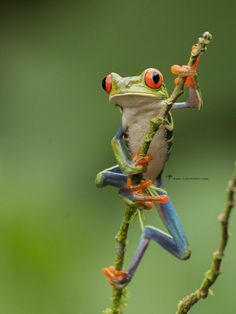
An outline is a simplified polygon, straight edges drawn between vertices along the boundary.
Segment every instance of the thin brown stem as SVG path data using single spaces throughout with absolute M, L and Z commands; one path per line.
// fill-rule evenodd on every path
M 204 277 L 200 286 L 196 291 L 182 299 L 178 304 L 177 310 L 176 314 L 184 314 L 188 313 L 191 308 L 200 300 L 206 298 L 209 294 L 211 286 L 213 285 L 222 271 L 220 269 L 224 255 L 228 240 L 229 235 L 228 226 L 231 213 L 234 206 L 235 205 L 234 194 L 236 191 L 236 164 L 234 172 L 232 179 L 229 181 L 227 191 L 227 197 L 226 206 L 223 212 L 219 216 L 219 220 L 221 224 L 221 237 L 219 247 L 217 251 L 213 253 L 213 258 L 212 263 L 208 271 L 204 275 Z

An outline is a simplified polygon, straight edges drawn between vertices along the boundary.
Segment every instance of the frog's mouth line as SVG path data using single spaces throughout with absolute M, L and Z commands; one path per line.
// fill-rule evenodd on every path
M 150 93 L 136 92 L 134 93 L 120 93 L 112 95 L 109 97 L 109 101 L 113 102 L 112 101 L 113 99 L 117 97 L 128 96 L 139 96 L 150 97 L 160 99 L 155 95 Z

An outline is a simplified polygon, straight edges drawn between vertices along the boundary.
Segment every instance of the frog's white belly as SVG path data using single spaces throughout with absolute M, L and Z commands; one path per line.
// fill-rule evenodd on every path
M 134 155 L 140 147 L 143 142 L 144 137 L 149 127 L 150 121 L 151 118 L 155 117 L 158 113 L 160 106 L 156 107 L 152 110 L 144 112 L 138 114 L 132 110 L 132 112 L 125 110 L 124 109 L 122 120 L 124 128 L 127 125 L 126 129 L 129 145 L 132 155 Z M 168 151 L 168 144 L 167 140 L 165 136 L 165 127 L 162 125 L 154 137 L 149 149 L 148 153 L 150 153 L 152 157 L 152 161 L 148 165 L 145 177 L 154 181 L 162 171 L 164 166 L 167 159 Z
M 164 127 L 161 127 L 157 133 L 154 137 L 149 149 L 148 153 L 150 153 L 153 159 L 149 164 L 146 171 L 145 176 L 148 179 L 155 180 L 161 172 L 167 159 L 168 149 L 168 144 L 165 138 L 165 132 Z M 148 123 L 144 125 L 141 123 L 132 125 L 128 130 L 128 138 L 129 144 L 132 154 L 133 154 L 139 149 L 147 130 L 149 126 L 149 120 Z

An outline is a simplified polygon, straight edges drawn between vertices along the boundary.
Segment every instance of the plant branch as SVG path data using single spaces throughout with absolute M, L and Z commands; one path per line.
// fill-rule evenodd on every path
M 191 308 L 200 300 L 208 297 L 210 290 L 211 286 L 214 284 L 218 277 L 221 273 L 221 269 L 220 269 L 224 254 L 227 244 L 229 235 L 228 226 L 231 213 L 234 206 L 235 205 L 234 194 L 236 191 L 236 163 L 235 165 L 234 174 L 228 184 L 227 193 L 227 197 L 226 206 L 223 212 L 219 216 L 218 218 L 221 224 L 221 237 L 219 247 L 217 251 L 213 253 L 213 258 L 212 263 L 209 270 L 205 274 L 202 282 L 200 286 L 196 291 L 182 299 L 178 304 L 177 310 L 176 314 L 184 314 L 188 313 Z
M 130 223 L 133 217 L 136 212 L 136 209 L 130 206 L 128 206 L 125 211 L 123 219 L 121 225 L 115 238 L 117 243 L 116 255 L 114 263 L 114 266 L 116 270 L 120 270 L 123 268 L 125 252 L 126 249 L 128 232 Z M 125 301 L 122 299 L 125 299 L 126 289 L 124 288 L 118 288 L 114 287 L 113 289 L 112 302 L 112 306 L 111 308 L 104 311 L 104 314 L 121 314 L 125 305 Z
M 186 77 L 179 77 L 179 82 L 175 87 L 170 97 L 164 101 L 162 107 L 158 116 L 150 120 L 150 125 L 140 149 L 140 155 L 144 157 L 147 153 L 154 136 L 161 126 L 165 123 L 165 119 L 167 114 L 171 109 L 175 101 L 183 94 L 184 90 L 184 84 L 186 80 Z M 137 209 L 128 206 L 125 212 L 120 228 L 116 237 L 117 247 L 116 255 L 115 260 L 115 266 L 116 270 L 121 270 L 123 266 L 129 225 Z M 123 314 L 124 303 L 123 301 L 125 293 L 125 287 L 114 287 L 113 290 L 112 303 L 111 308 L 106 309 L 103 313 L 106 314 Z M 206 49 L 207 44 L 212 40 L 212 36 L 209 32 L 205 32 L 202 36 L 198 38 L 198 42 L 194 46 L 191 52 L 189 60 L 187 64 L 190 68 L 194 65 L 197 59 Z M 132 183 L 138 183 L 142 180 L 142 175 L 139 174 L 131 176 Z

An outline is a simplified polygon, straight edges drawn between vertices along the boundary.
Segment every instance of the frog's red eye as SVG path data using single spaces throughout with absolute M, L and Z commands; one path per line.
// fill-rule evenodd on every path
M 106 76 L 102 81 L 102 86 L 105 91 L 109 94 L 111 90 L 112 86 L 112 78 L 111 74 L 107 74 Z
M 154 89 L 158 89 L 162 84 L 163 80 L 163 77 L 160 71 L 156 69 L 151 68 L 146 71 L 144 79 L 147 86 Z

